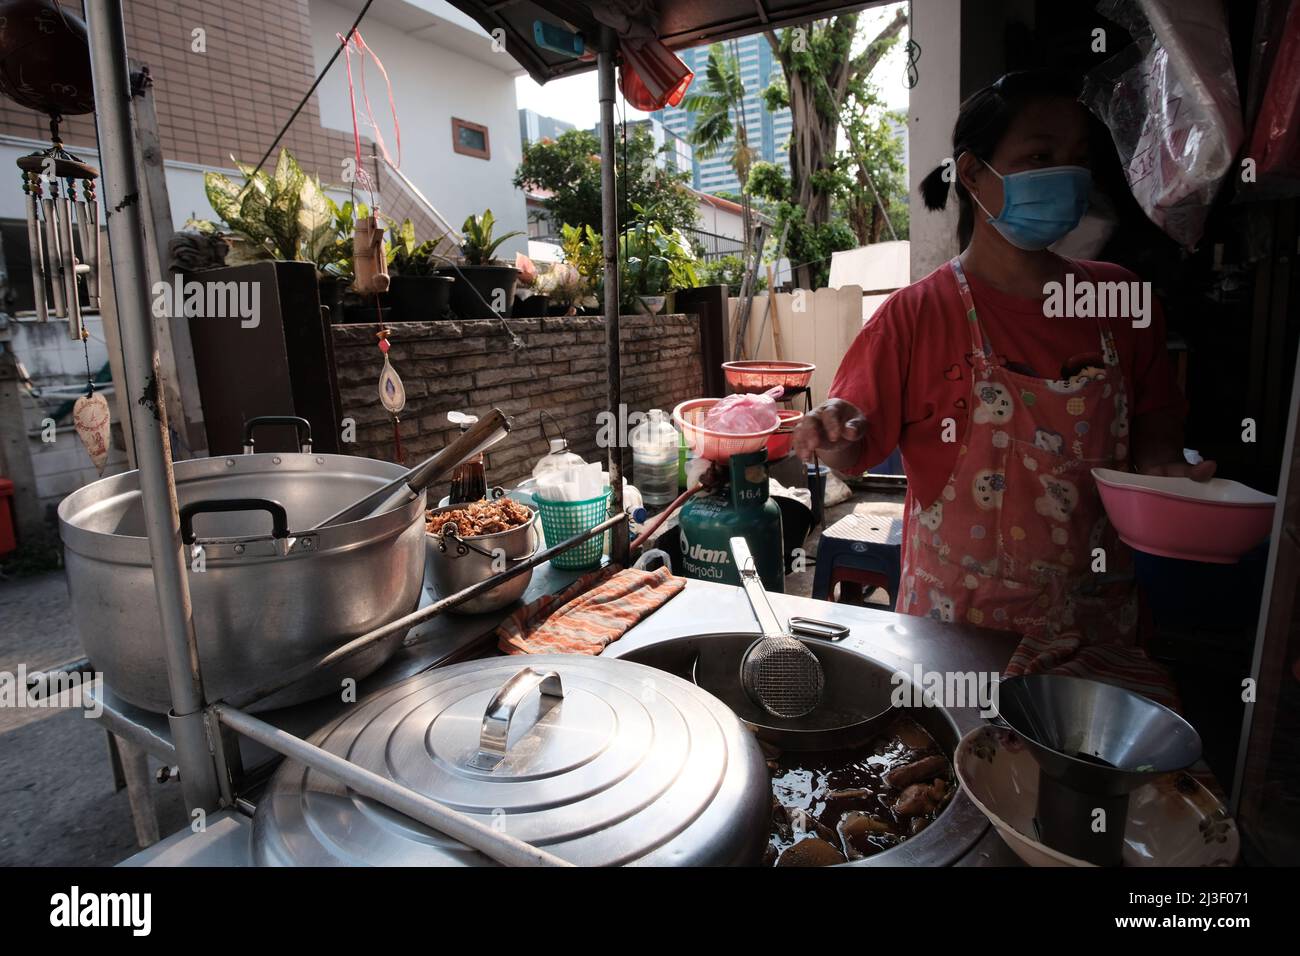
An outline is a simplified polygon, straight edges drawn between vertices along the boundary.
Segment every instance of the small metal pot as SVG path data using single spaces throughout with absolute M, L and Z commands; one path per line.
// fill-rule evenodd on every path
M 527 523 L 499 533 L 469 537 L 461 537 L 453 533 L 446 534 L 426 532 L 426 572 L 440 597 L 445 597 L 486 580 L 533 556 L 539 546 L 536 510 L 529 508 L 533 518 Z M 453 613 L 478 614 L 498 610 L 518 600 L 526 590 L 533 575 L 530 569 L 474 598 L 448 610 Z M 436 516 L 460 509 L 465 505 L 448 505 L 431 510 L 436 528 Z

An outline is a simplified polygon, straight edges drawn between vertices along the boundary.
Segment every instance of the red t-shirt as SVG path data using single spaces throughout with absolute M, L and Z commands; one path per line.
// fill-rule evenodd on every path
M 924 507 L 936 501 L 950 475 L 967 428 L 971 389 L 970 334 L 954 276 L 947 262 L 931 274 L 889 296 L 856 337 L 837 372 L 828 394 L 852 403 L 864 413 L 868 425 L 865 449 L 856 469 L 860 473 L 884 460 L 897 447 L 901 450 L 912 496 Z M 1044 316 L 1044 300 L 1019 298 L 998 290 L 966 273 L 980 323 L 995 353 L 1014 371 L 1046 379 L 1066 378 L 1086 365 L 1102 365 L 1098 319 Z M 1173 408 L 1186 409 L 1167 355 L 1163 312 L 1152 296 L 1151 324 L 1143 329 L 1134 328 L 1130 320 L 1109 318 L 1129 395 L 1131 417 Z M 1088 279 L 1097 282 L 1138 281 L 1134 273 L 1111 263 L 1082 261 Z M 956 441 L 943 442 L 943 419 L 954 418 Z M 1076 281 L 1086 279 L 1076 265 Z

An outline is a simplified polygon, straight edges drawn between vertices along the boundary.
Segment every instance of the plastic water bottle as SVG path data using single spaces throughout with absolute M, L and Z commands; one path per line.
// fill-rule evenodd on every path
M 537 462 L 532 471 L 534 479 L 547 471 L 556 470 L 561 470 L 585 464 L 584 460 L 575 453 L 568 451 L 567 441 L 562 438 L 555 438 L 550 440 L 550 451 Z
M 636 483 L 645 504 L 650 507 L 661 507 L 669 504 L 677 497 L 679 436 L 665 412 L 659 409 L 652 409 L 645 420 L 633 430 L 630 439 L 633 456 L 633 470 Z

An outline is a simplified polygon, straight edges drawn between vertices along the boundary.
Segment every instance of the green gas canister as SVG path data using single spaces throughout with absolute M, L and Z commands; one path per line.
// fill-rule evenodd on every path
M 736 536 L 744 537 L 751 551 L 765 590 L 780 593 L 784 591 L 783 537 L 780 508 L 769 497 L 767 455 L 764 449 L 730 458 L 730 483 L 707 494 L 697 494 L 682 507 L 679 518 L 682 559 L 685 577 L 739 586 L 741 581 L 729 548 L 729 540 Z

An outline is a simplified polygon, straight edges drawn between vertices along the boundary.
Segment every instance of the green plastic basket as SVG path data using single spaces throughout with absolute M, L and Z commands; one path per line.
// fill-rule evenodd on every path
M 594 527 L 607 518 L 611 491 L 608 486 L 600 497 L 579 501 L 550 501 L 534 495 L 540 515 L 547 547 L 553 546 Z M 550 559 L 550 563 L 556 568 L 568 570 L 585 570 L 599 567 L 605 549 L 608 536 L 607 532 L 596 536 Z

